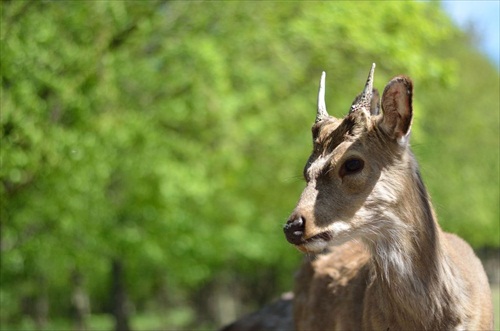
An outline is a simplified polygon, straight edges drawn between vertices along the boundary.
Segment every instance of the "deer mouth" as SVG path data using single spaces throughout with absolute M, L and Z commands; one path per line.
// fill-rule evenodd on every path
M 332 240 L 332 233 L 331 235 L 330 231 L 325 231 L 311 237 L 305 240 L 304 239 L 304 243 L 308 243 L 321 240 L 327 242 Z
M 333 239 L 332 235 L 329 231 L 325 231 L 304 240 L 300 244 L 295 246 L 300 250 L 305 253 L 319 253 L 325 250 L 329 246 L 329 242 Z

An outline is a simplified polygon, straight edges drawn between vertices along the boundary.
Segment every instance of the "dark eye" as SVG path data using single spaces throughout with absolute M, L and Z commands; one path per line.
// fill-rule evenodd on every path
M 364 166 L 364 161 L 360 159 L 352 158 L 354 159 L 348 159 L 348 160 L 344 162 L 340 171 L 340 175 L 343 177 L 344 175 L 348 175 L 356 173 L 362 170 Z

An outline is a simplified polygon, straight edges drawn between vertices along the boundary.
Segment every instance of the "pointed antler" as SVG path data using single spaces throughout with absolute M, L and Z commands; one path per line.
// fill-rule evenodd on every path
M 373 63 L 366 82 L 365 87 L 363 91 L 359 97 L 354 101 L 349 112 L 350 113 L 360 110 L 364 110 L 369 116 L 371 105 L 371 101 L 373 94 L 373 86 L 374 72 L 376 65 Z
M 328 117 L 329 116 L 326 109 L 325 96 L 325 82 L 326 74 L 323 70 L 321 77 L 318 94 L 318 105 L 317 109 L 316 122 L 318 122 Z

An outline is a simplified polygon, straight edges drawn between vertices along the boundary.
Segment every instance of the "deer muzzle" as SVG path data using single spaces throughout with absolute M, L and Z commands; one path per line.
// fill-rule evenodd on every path
M 295 245 L 299 245 L 303 243 L 303 239 L 305 227 L 305 218 L 299 216 L 295 218 L 291 218 L 284 226 L 284 231 L 286 238 L 290 243 Z

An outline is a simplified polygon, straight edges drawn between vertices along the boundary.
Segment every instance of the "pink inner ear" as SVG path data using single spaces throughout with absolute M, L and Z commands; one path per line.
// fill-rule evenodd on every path
M 391 80 L 384 90 L 382 101 L 382 106 L 384 115 L 382 123 L 383 129 L 391 136 L 397 139 L 399 139 L 407 135 L 410 130 L 412 119 L 412 83 L 410 79 L 402 75 Z

